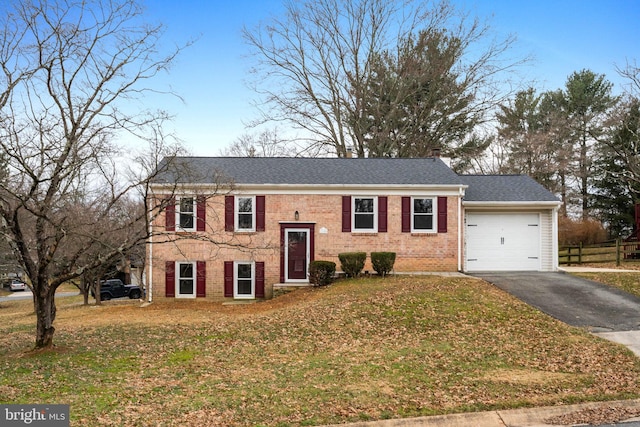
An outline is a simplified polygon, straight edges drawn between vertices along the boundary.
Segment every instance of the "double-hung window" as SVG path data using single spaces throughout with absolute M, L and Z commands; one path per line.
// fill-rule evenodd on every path
M 196 298 L 196 265 L 192 262 L 177 262 L 176 287 L 176 297 L 189 298 Z
M 235 200 L 236 204 L 235 214 L 237 218 L 235 222 L 237 231 L 256 231 L 256 220 L 255 209 L 256 201 L 254 196 L 236 196 Z
M 195 223 L 196 201 L 194 197 L 181 197 L 179 200 L 179 207 L 178 212 L 176 212 L 178 228 L 184 231 L 195 231 Z
M 412 202 L 411 211 L 412 221 L 411 232 L 436 232 L 436 218 L 434 214 L 434 210 L 436 205 L 436 198 L 432 197 L 413 197 Z
M 240 299 L 244 298 L 249 299 L 255 298 L 255 282 L 256 274 L 254 262 L 238 262 L 234 262 L 234 298 Z
M 352 231 L 357 232 L 377 232 L 377 197 L 358 197 L 354 196 L 352 199 L 353 206 L 352 207 L 352 225 L 353 223 Z

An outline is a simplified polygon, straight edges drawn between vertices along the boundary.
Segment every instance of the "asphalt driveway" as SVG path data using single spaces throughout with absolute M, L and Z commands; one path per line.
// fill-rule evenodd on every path
M 576 327 L 584 327 L 594 333 L 605 332 L 640 331 L 640 298 L 609 286 L 561 272 L 502 272 L 500 273 L 476 273 L 471 275 L 489 282 L 513 295 L 526 303 L 563 322 Z

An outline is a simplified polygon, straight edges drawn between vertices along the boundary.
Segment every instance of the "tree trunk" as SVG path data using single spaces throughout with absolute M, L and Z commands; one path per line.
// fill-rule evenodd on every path
M 83 305 L 87 306 L 88 305 L 90 289 L 90 281 L 86 280 L 87 279 L 83 276 L 80 280 L 80 284 L 78 288 L 80 292 L 83 296 Z
M 567 209 L 567 194 L 566 177 L 564 171 L 560 170 L 560 184 L 561 200 L 562 202 L 560 210 L 561 215 L 565 218 L 569 217 L 568 216 Z
M 586 135 L 587 130 L 582 130 L 583 133 L 580 150 L 580 174 L 581 186 L 582 208 L 582 220 L 584 221 L 589 218 L 589 205 L 588 182 L 588 159 L 587 155 L 588 149 Z
M 56 329 L 52 326 L 56 316 L 56 310 L 54 294 L 56 290 L 48 286 L 44 292 L 34 293 L 35 296 L 37 325 L 35 347 L 38 349 L 53 348 L 53 336 Z
M 101 305 L 102 302 L 101 297 L 101 282 L 98 278 L 98 280 L 96 280 L 95 289 L 95 304 L 97 305 Z

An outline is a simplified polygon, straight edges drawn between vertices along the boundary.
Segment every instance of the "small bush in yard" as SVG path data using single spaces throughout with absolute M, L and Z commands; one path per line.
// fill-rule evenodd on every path
M 337 255 L 340 261 L 342 271 L 349 277 L 357 277 L 360 273 L 363 270 L 366 258 L 366 252 L 351 252 L 349 253 L 342 253 Z
M 329 261 L 322 261 L 312 261 L 309 266 L 309 280 L 312 285 L 317 286 L 324 286 L 329 284 L 333 282 L 336 269 L 336 263 Z
M 392 270 L 395 262 L 396 256 L 396 252 L 371 252 L 371 261 L 374 269 L 378 275 L 385 276 Z

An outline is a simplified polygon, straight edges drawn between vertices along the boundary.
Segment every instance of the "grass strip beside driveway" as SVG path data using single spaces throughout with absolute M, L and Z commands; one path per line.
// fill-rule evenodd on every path
M 640 397 L 640 362 L 628 350 L 556 321 L 479 279 L 425 276 L 345 280 L 323 289 L 300 289 L 269 301 L 246 306 L 227 306 L 205 301 L 159 301 L 143 309 L 134 303 L 88 307 L 79 306 L 80 297 L 59 299 L 55 352 L 28 353 L 33 341 L 34 318 L 29 301 L 0 305 L 1 357 L 0 400 L 4 403 L 70 403 L 73 426 L 204 426 L 300 426 L 494 409 Z
M 640 270 L 636 273 L 630 272 L 599 272 L 577 273 L 571 273 L 577 276 L 592 280 L 615 287 L 640 297 Z

